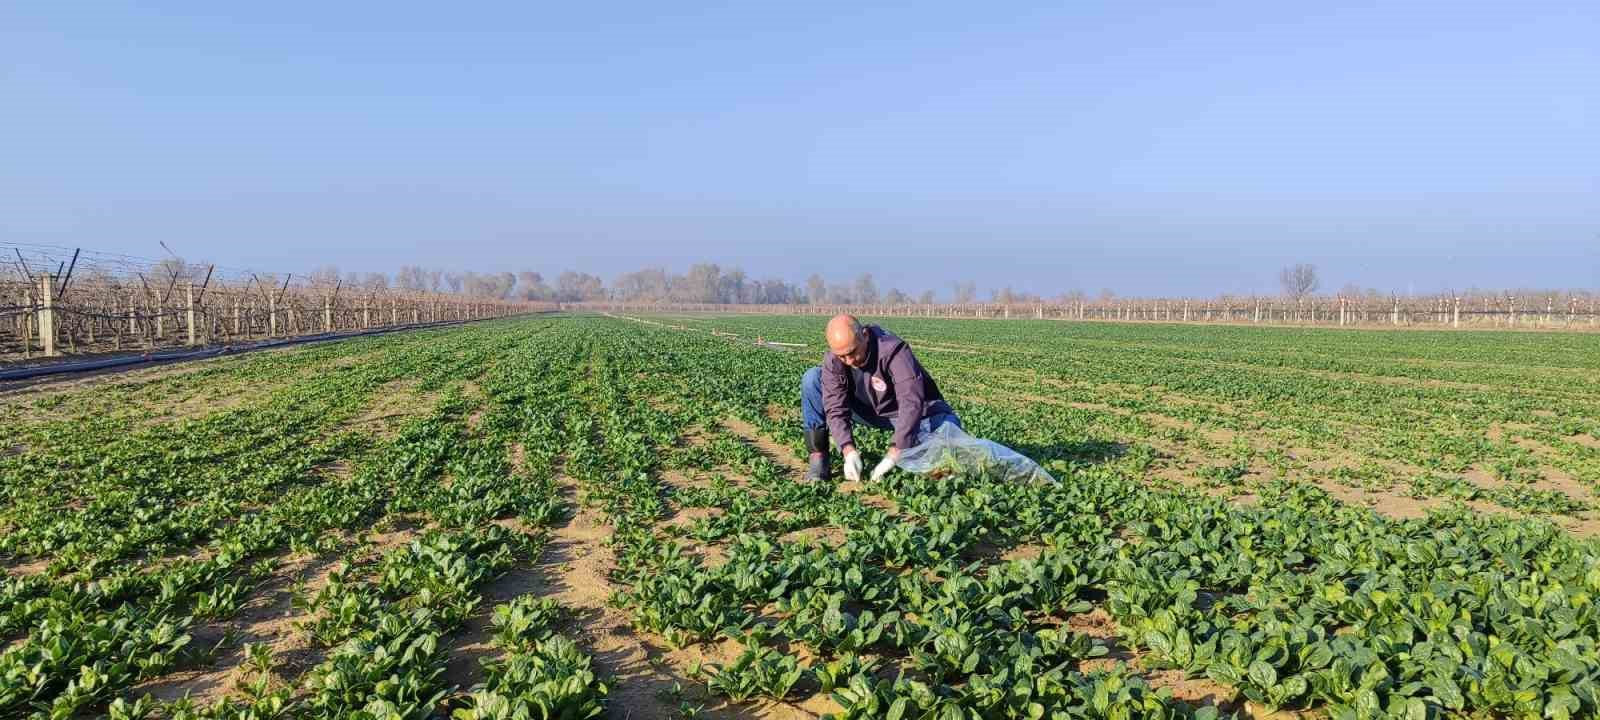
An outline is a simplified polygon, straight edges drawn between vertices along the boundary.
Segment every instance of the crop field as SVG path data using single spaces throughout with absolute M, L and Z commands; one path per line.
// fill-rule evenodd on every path
M 0 718 L 811 718 L 1186 718 L 1296 716 L 1343 718 L 1593 717 L 1600 713 L 1600 514 L 1600 335 L 896 319 L 881 322 L 908 340 L 972 433 L 1009 445 L 1046 464 L 1058 486 L 1010 485 L 969 472 L 933 479 L 893 471 L 881 484 L 804 484 L 797 382 L 821 354 L 821 318 L 747 316 L 618 317 L 548 315 L 375 337 L 0 392 Z M 869 464 L 884 450 L 887 432 L 861 434 Z M 810 348 L 759 347 L 756 337 Z

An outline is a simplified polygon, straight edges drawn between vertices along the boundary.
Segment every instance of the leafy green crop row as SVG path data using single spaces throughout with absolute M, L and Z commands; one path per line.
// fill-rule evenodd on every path
M 23 532 L 7 535 L 14 553 L 39 554 L 82 548 L 92 558 L 78 566 L 58 560 L 45 575 L 9 576 L 0 592 L 1 628 L 27 634 L 0 656 L 0 714 L 66 717 L 100 706 L 142 680 L 159 677 L 179 664 L 195 623 L 227 620 L 251 592 L 251 580 L 272 572 L 273 556 L 291 547 L 313 549 L 328 531 L 351 532 L 396 512 L 417 516 L 436 528 L 378 559 L 339 569 L 305 607 L 307 636 L 330 648 L 327 659 L 290 687 L 266 688 L 208 706 L 119 700 L 105 711 L 121 716 L 226 717 L 425 717 L 451 690 L 441 683 L 445 638 L 480 605 L 476 588 L 510 567 L 534 559 L 544 537 L 496 525 L 504 517 L 535 529 L 559 516 L 551 469 L 557 450 L 530 443 L 523 467 L 510 467 L 510 443 L 533 438 L 553 408 L 539 398 L 560 396 L 571 374 L 549 373 L 551 364 L 572 359 L 526 349 L 543 325 L 459 333 L 451 343 L 400 342 L 377 363 L 352 364 L 286 387 L 262 405 L 139 433 L 144 442 L 100 443 L 95 427 L 11 460 L 33 483 L 9 488 L 17 500 L 45 488 L 77 488 L 74 492 L 115 494 L 128 502 L 119 508 L 70 514 L 67 526 L 21 499 L 7 507 L 7 520 Z M 385 381 L 417 377 L 447 390 L 432 410 L 404 425 L 395 439 L 379 442 L 340 432 L 329 447 L 321 435 L 355 412 Z M 477 429 L 469 432 L 466 416 L 474 401 L 462 394 L 460 381 L 477 377 L 485 390 Z M 313 472 L 315 463 L 355 451 L 359 460 L 348 477 Z M 163 431 L 229 439 L 194 456 L 181 452 L 194 437 L 170 438 Z M 178 549 L 197 540 L 208 541 L 190 557 L 162 559 L 152 542 Z M 160 513 L 130 516 L 126 508 L 141 503 L 160 503 Z M 124 548 L 108 548 L 100 533 L 130 536 Z
M 1305 468 L 1286 443 L 1314 444 L 1364 460 L 1334 480 L 1550 513 L 1587 513 L 1578 497 L 1540 487 L 1545 466 L 1593 484 L 1596 407 L 1588 340 L 1548 339 L 1541 353 L 1477 336 L 1380 335 L 1227 328 L 895 321 L 942 383 L 969 430 L 1044 459 L 1062 483 L 1051 487 L 1007 485 L 970 472 L 932 479 L 896 473 L 861 492 L 798 483 L 797 379 L 817 353 L 791 353 L 613 319 L 566 317 L 502 322 L 252 361 L 203 377 L 273 385 L 261 401 L 191 420 L 151 425 L 140 414 L 23 425 L 0 461 L 0 552 L 14 562 L 54 559 L 42 574 L 9 574 L 0 589 L 0 717 L 237 718 L 597 717 L 615 685 L 562 627 L 573 620 L 549 600 L 525 595 L 488 609 L 483 597 L 501 573 L 533 565 L 565 509 L 556 482 L 564 473 L 611 529 L 613 599 L 646 643 L 680 647 L 710 642 L 740 649 L 681 671 L 727 702 L 822 703 L 838 718 L 1208 718 L 1235 713 L 1241 705 L 1314 710 L 1336 718 L 1583 717 L 1599 714 L 1600 548 L 1542 520 L 1480 515 L 1456 503 L 1414 520 L 1390 520 L 1295 479 L 1254 477 L 1258 463 Z M 271 654 L 253 646 L 235 691 L 219 703 L 138 699 L 135 685 L 202 661 L 191 635 L 199 625 L 226 623 L 265 585 L 286 553 L 325 552 L 387 517 L 417 531 L 379 554 L 356 548 L 298 608 L 300 631 L 324 652 L 305 674 L 276 682 Z M 374 437 L 344 425 L 402 379 L 436 396 L 392 437 Z M 454 689 L 443 675 L 450 648 L 470 619 L 488 614 L 494 647 L 478 687 Z M 1182 440 L 1201 453 L 1203 484 L 1254 495 L 1248 507 L 1157 479 L 1155 443 Z M 750 335 L 814 342 L 815 318 L 719 319 Z M 1157 415 L 1234 436 L 1230 443 L 1147 421 Z M 1497 422 L 1545 450 L 1478 437 Z M 45 403 L 78 419 L 96 404 L 71 395 Z M 1490 470 L 1503 482 L 1489 487 L 1461 480 L 1469 465 Z M 1175 675 L 1219 691 L 1208 697 L 1173 685 Z M 863 432 L 864 452 L 882 452 L 885 434 Z M 1388 471 L 1398 463 L 1424 470 L 1397 480 Z M 1017 386 L 1033 400 L 1004 399 Z
M 727 638 L 803 647 L 825 658 L 867 653 L 883 666 L 852 681 L 829 680 L 847 717 L 890 712 L 916 717 L 1163 716 L 1193 712 L 1119 670 L 1106 677 L 1076 669 L 1104 649 L 1055 631 L 1092 606 L 1114 619 L 1120 644 L 1138 653 L 1145 668 L 1171 668 L 1215 683 L 1265 707 L 1320 708 L 1339 718 L 1420 717 L 1476 712 L 1518 716 L 1578 717 L 1600 710 L 1593 678 L 1600 665 L 1592 603 L 1600 570 L 1596 548 L 1546 523 L 1445 509 L 1420 520 L 1396 521 L 1344 505 L 1311 485 L 1280 480 L 1257 487 L 1259 505 L 1246 508 L 1188 491 L 1153 489 L 1134 458 L 1055 464 L 1063 483 L 1053 488 L 1004 487 L 970 475 L 937 481 L 898 475 L 876 490 L 893 503 L 893 515 L 821 488 L 795 486 L 781 473 L 750 470 L 751 459 L 708 442 L 693 452 L 647 443 L 655 426 L 677 423 L 680 432 L 731 413 L 798 450 L 798 430 L 792 424 L 796 379 L 814 358 L 635 324 L 594 321 L 612 412 L 601 435 L 626 434 L 632 442 L 608 444 L 612 473 L 593 477 L 627 551 L 625 599 L 641 627 L 678 643 Z M 1026 448 L 1078 447 L 1096 439 L 1072 434 L 1082 423 L 1049 421 L 1069 409 L 1042 405 L 1020 412 L 953 401 L 975 433 Z M 661 456 L 683 467 L 726 466 L 750 475 L 746 491 L 668 490 L 655 481 Z M 720 502 L 721 513 L 680 530 L 653 528 L 662 495 L 694 504 Z M 782 533 L 811 523 L 847 529 L 842 543 L 790 541 Z M 991 355 L 959 354 L 957 373 L 1003 363 L 1011 346 L 997 346 Z M 707 564 L 678 537 L 721 544 L 727 560 Z M 946 342 L 978 343 L 984 326 L 968 323 Z M 1058 680 L 1030 687 L 1013 680 L 1053 673 Z M 1038 547 L 1037 556 L 1005 559 L 1004 549 Z M 649 395 L 667 396 L 669 413 L 639 401 Z M 760 682 L 715 681 L 746 694 Z M 1289 400 L 1303 389 L 1284 384 L 1272 390 Z M 758 666 L 765 656 L 755 652 L 737 667 Z M 761 332 L 768 319 L 750 320 L 746 332 Z M 1316 384 L 1303 390 L 1320 402 Z

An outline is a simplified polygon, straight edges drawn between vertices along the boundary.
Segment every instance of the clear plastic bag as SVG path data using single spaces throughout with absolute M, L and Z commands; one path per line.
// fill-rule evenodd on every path
M 1036 482 L 1056 484 L 1056 480 L 1036 462 L 1012 449 L 991 441 L 973 437 L 953 423 L 946 422 L 923 436 L 919 444 L 900 453 L 897 464 L 899 468 L 918 474 L 979 474 L 1004 482 Z

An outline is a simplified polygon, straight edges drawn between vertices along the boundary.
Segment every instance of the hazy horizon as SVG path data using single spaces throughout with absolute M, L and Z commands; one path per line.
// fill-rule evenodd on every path
M 1406 293 L 1478 287 L 1595 288 L 1600 282 L 1600 89 L 1600 5 L 1574 2 L 1489 6 L 1418 2 L 1400 7 L 1332 8 L 1234 2 L 1222 7 L 1026 4 L 1004 10 L 949 3 L 917 8 L 491 5 L 420 10 L 368 3 L 242 7 L 176 3 L 159 12 L 129 5 L 0 7 L 1 80 L 11 132 L 0 135 L 0 191 L 9 200 L 0 239 L 161 258 L 160 240 L 187 258 L 268 270 L 393 271 L 405 263 L 458 270 L 620 273 L 658 265 L 679 273 L 702 261 L 800 283 L 813 272 L 838 282 L 871 271 L 880 289 L 948 291 L 957 280 L 1045 295 L 1110 288 L 1125 296 L 1276 293 L 1278 269 L 1297 261 L 1318 264 L 1325 292 L 1349 283 Z

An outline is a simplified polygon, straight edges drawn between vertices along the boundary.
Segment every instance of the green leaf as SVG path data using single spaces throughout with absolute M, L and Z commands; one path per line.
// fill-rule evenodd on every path
M 1445 708 L 1455 710 L 1462 710 L 1465 706 L 1465 700 L 1460 689 L 1452 679 L 1445 677 L 1432 677 L 1428 683 L 1433 692 L 1433 697 Z
M 1253 683 L 1264 690 L 1269 690 L 1277 684 L 1277 674 L 1275 668 L 1263 661 L 1257 660 L 1250 664 L 1248 670 L 1248 677 Z
M 1550 692 L 1543 711 L 1544 717 L 1554 720 L 1567 720 L 1582 708 L 1580 701 L 1566 687 L 1557 687 Z
M 899 697 L 891 705 L 885 717 L 885 720 L 901 720 L 907 710 L 908 704 L 908 698 L 904 697 Z

